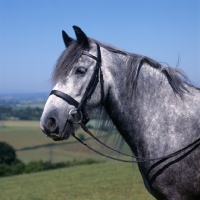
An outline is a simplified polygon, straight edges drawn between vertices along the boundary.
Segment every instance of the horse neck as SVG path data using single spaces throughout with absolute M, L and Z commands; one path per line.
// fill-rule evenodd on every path
M 114 82 L 108 84 L 109 88 L 105 105 L 108 114 L 119 131 L 134 153 L 134 154 L 146 157 L 159 156 L 167 154 L 179 149 L 185 144 L 177 144 L 178 140 L 171 129 L 174 129 L 169 123 L 173 124 L 173 120 L 177 120 L 175 116 L 180 117 L 182 110 L 184 110 L 184 106 L 180 97 L 175 94 L 168 82 L 167 78 L 158 70 L 146 64 L 142 66 L 138 77 L 137 86 L 137 92 L 132 96 L 130 95 L 130 91 L 128 91 L 126 81 L 126 62 L 127 58 L 123 56 L 119 57 L 114 56 L 114 62 L 109 64 L 110 74 L 112 77 L 108 78 Z M 168 149 L 164 149 L 167 141 L 169 144 Z M 177 138 L 183 137 L 180 134 Z M 164 145 L 160 142 L 165 142 Z M 161 139 L 165 137 L 165 140 Z M 160 149 L 157 151 L 154 149 Z M 163 145 L 163 147 L 159 146 Z

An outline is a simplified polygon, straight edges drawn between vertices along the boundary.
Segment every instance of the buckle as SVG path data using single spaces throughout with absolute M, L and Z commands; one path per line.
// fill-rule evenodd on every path
M 69 111 L 69 116 L 67 120 L 67 121 L 71 122 L 75 124 L 78 124 L 80 120 L 81 122 L 83 119 L 83 115 L 81 111 L 76 108 L 74 108 Z M 75 117 L 73 115 L 77 114 L 80 113 L 80 119 L 79 119 L 76 121 Z

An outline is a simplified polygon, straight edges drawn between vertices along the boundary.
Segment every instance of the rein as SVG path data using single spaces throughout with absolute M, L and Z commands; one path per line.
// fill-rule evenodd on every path
M 106 157 L 113 160 L 124 162 L 134 163 L 138 163 L 152 161 L 167 159 L 178 155 L 185 151 L 191 147 L 195 145 L 199 142 L 200 142 L 200 138 L 199 138 L 192 143 L 181 149 L 175 152 L 165 156 L 154 158 L 150 158 L 138 157 L 133 155 L 129 155 L 116 150 L 108 146 L 102 142 L 92 134 L 84 124 L 80 121 L 78 123 L 86 133 L 87 133 L 94 139 L 101 144 L 109 149 L 110 149 L 122 155 L 130 157 L 138 160 L 125 160 L 109 156 L 102 153 L 96 150 L 89 146 L 77 137 L 76 136 L 74 132 L 72 135 L 73 137 L 82 144 L 86 146 L 88 148 L 96 153 L 97 153 L 102 156 Z
M 83 54 L 96 60 L 96 65 L 94 69 L 93 75 L 92 75 L 86 88 L 86 90 L 80 102 L 80 103 L 70 96 L 69 95 L 57 90 L 52 90 L 50 94 L 51 95 L 55 95 L 60 98 L 64 100 L 69 104 L 74 106 L 75 108 L 71 109 L 69 113 L 69 117 L 66 122 L 65 126 L 67 126 L 69 122 L 70 123 L 79 124 L 83 130 L 98 142 L 107 148 L 120 154 L 126 156 L 130 157 L 133 159 L 137 159 L 135 160 L 126 160 L 120 159 L 106 155 L 96 150 L 89 146 L 80 139 L 73 133 L 72 136 L 79 142 L 91 150 L 99 154 L 100 155 L 117 161 L 133 163 L 134 162 L 138 163 L 139 162 L 145 162 L 159 160 L 165 159 L 178 155 L 184 151 L 198 143 L 200 140 L 200 138 L 180 150 L 177 151 L 166 156 L 164 156 L 156 158 L 147 158 L 130 155 L 121 152 L 108 146 L 102 142 L 91 133 L 85 125 L 87 124 L 90 119 L 89 115 L 86 113 L 83 107 L 86 102 L 90 99 L 93 93 L 94 92 L 99 81 L 100 79 L 101 93 L 101 104 L 103 104 L 104 100 L 104 84 L 103 75 L 101 67 L 101 54 L 100 47 L 96 42 L 97 48 L 97 57 L 96 57 L 85 51 L 84 50 Z M 73 116 L 73 114 L 78 114 L 76 113 L 80 113 L 81 118 L 80 120 L 76 122 Z M 52 135 L 54 136 L 54 140 L 64 139 L 64 132 L 61 136 L 59 135 Z

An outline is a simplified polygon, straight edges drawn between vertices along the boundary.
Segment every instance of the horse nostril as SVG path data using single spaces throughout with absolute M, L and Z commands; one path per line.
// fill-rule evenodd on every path
M 53 133 L 51 132 L 56 132 L 57 126 L 56 119 L 54 118 L 49 118 L 47 124 L 47 126 L 50 132 Z

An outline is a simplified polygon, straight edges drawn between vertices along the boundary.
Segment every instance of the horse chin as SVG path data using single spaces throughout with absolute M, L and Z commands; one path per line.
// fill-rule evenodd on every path
M 58 141 L 67 140 L 73 132 L 74 130 L 73 124 L 72 124 L 68 122 L 67 122 L 64 128 L 61 133 L 57 134 L 58 133 L 52 133 L 48 136 L 51 138 L 55 141 Z

